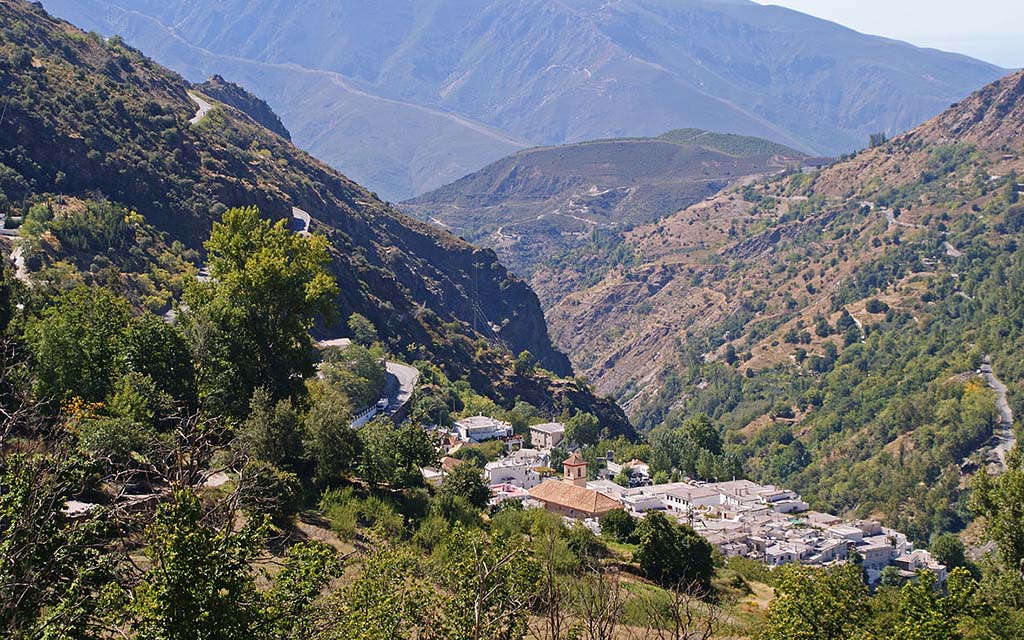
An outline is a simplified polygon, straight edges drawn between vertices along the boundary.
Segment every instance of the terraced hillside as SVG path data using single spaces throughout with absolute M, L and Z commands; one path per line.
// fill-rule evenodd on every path
M 421 219 L 430 221 L 483 246 L 493 247 L 514 272 L 528 279 L 547 261 L 569 258 L 565 254 L 598 241 L 616 242 L 623 231 L 659 219 L 714 194 L 739 179 L 781 171 L 788 164 L 799 166 L 805 156 L 790 148 L 758 138 L 719 134 L 691 129 L 670 132 L 656 138 L 606 140 L 523 151 L 495 163 L 456 182 L 402 204 L 402 209 Z M 555 300 L 565 291 L 548 289 L 546 299 Z
M 814 174 L 794 173 L 730 190 L 626 235 L 630 258 L 614 267 L 597 283 L 566 298 L 547 311 L 554 339 L 602 392 L 613 393 L 642 426 L 649 429 L 701 410 L 710 413 L 727 431 L 727 443 L 746 460 L 751 475 L 801 489 L 821 506 L 883 516 L 921 536 L 958 525 L 961 470 L 985 465 L 999 421 L 994 394 L 984 376 L 975 376 L 986 356 L 1009 390 L 1010 403 L 1020 410 L 1024 370 L 1020 363 L 1024 253 L 1020 248 L 1024 162 L 1024 74 L 1018 73 L 992 84 L 921 127 Z

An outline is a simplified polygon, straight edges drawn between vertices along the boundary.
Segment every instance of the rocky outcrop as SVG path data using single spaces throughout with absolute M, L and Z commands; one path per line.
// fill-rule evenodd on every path
M 287 140 L 291 141 L 291 135 L 278 116 L 265 101 L 247 91 L 239 85 L 228 81 L 219 75 L 213 75 L 206 81 L 195 88 L 213 99 L 234 107 L 248 116 L 265 128 L 276 133 Z

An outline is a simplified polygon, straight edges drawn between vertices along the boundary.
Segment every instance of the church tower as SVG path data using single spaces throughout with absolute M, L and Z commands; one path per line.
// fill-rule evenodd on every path
M 577 486 L 585 486 L 587 481 L 587 463 L 578 452 L 574 452 L 570 457 L 565 460 L 563 464 L 564 472 L 564 481 L 569 482 Z

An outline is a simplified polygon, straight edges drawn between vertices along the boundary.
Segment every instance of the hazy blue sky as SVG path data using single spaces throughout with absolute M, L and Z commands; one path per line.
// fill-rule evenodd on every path
M 836 22 L 862 32 L 904 40 L 919 45 L 963 53 L 1010 68 L 1024 67 L 1024 1 L 1020 0 L 756 0 L 764 4 L 780 5 Z

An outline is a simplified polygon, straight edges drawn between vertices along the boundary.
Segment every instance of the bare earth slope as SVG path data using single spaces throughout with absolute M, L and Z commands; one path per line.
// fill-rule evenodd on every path
M 751 340 L 734 345 L 742 351 L 748 348 L 752 358 L 745 366 L 763 367 L 790 360 L 792 347 L 778 346 L 784 333 L 798 324 L 811 328 L 817 314 L 834 315 L 833 299 L 861 267 L 882 261 L 893 249 L 897 238 L 916 238 L 931 232 L 946 234 L 939 246 L 953 248 L 946 261 L 963 254 L 954 247 L 969 239 L 951 237 L 952 220 L 967 224 L 1013 172 L 1021 173 L 1021 125 L 1024 121 L 1024 75 L 1016 74 L 985 88 L 940 116 L 881 147 L 864 151 L 811 177 L 800 175 L 772 180 L 767 185 L 727 191 L 653 224 L 639 227 L 626 236 L 635 251 L 636 263 L 612 271 L 601 281 L 549 309 L 548 318 L 556 343 L 567 349 L 580 371 L 592 377 L 601 391 L 620 393 L 634 410 L 639 406 L 638 398 L 658 392 L 660 371 L 677 360 L 679 339 L 723 326 L 730 334 L 717 336 L 718 346 L 748 335 L 753 326 L 761 327 Z M 909 206 L 883 206 L 903 191 L 914 194 Z

